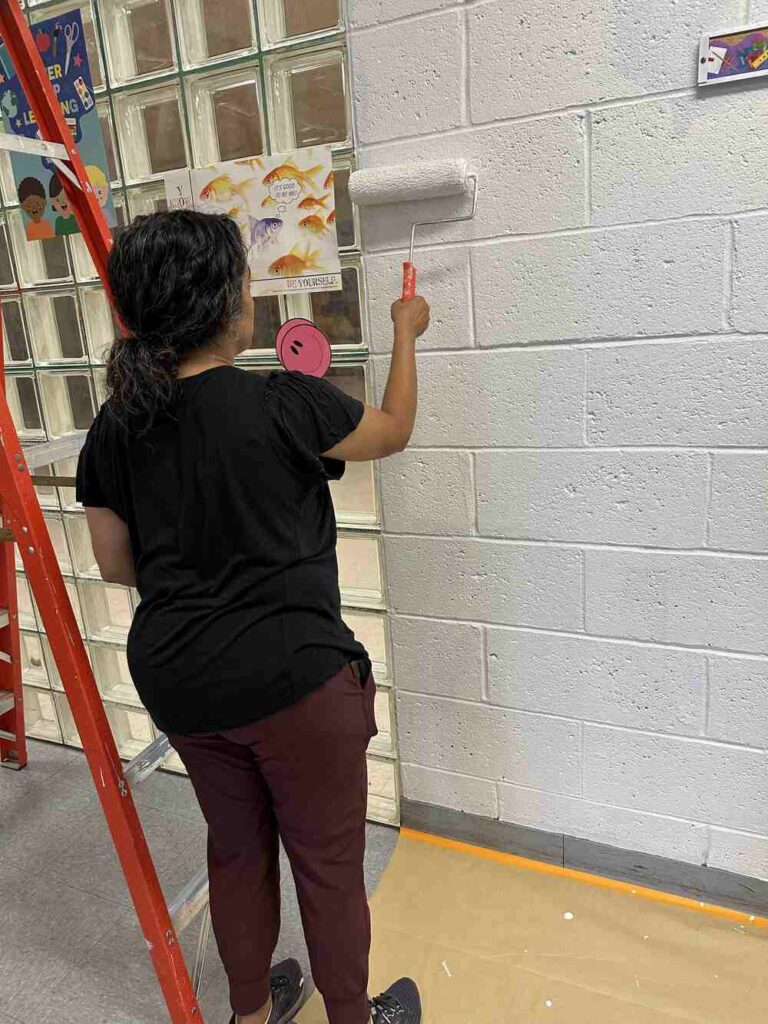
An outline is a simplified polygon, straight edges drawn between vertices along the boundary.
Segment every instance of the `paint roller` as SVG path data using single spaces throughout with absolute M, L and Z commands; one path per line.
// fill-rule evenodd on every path
M 357 170 L 350 176 L 349 193 L 352 201 L 361 206 L 385 205 L 455 196 L 465 196 L 472 192 L 472 205 L 469 213 L 450 218 L 412 222 L 408 262 L 403 263 L 403 288 L 402 297 L 404 301 L 414 298 L 416 291 L 416 269 L 413 262 L 417 228 L 429 225 L 454 223 L 471 219 L 475 216 L 478 192 L 478 179 L 476 174 L 470 172 L 465 161 L 460 159 L 415 163 L 394 166 Z

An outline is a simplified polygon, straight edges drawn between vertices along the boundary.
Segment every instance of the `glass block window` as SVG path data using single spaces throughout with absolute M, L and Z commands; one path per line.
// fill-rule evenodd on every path
M 140 215 L 166 209 L 162 176 L 169 170 L 321 143 L 333 147 L 338 239 L 342 254 L 342 291 L 256 299 L 252 347 L 242 356 L 242 365 L 259 373 L 278 367 L 273 344 L 281 323 L 296 317 L 312 319 L 328 335 L 335 350 L 330 380 L 364 401 L 371 395 L 364 272 L 357 212 L 349 201 L 348 184 L 355 162 L 348 67 L 341 0 L 26 0 L 28 18 L 34 23 L 75 7 L 81 9 L 119 226 Z M 79 235 L 27 243 L 7 154 L 0 151 L 0 282 L 7 395 L 14 420 L 25 443 L 57 438 L 88 427 L 106 394 L 105 358 L 118 329 L 85 244 Z M 398 821 L 397 750 L 374 468 L 369 464 L 349 464 L 343 480 L 331 484 L 339 531 L 339 555 L 345 619 L 371 652 L 379 688 L 377 706 L 380 734 L 371 750 L 370 814 L 389 822 Z M 135 593 L 101 582 L 83 514 L 71 486 L 45 483 L 37 489 L 121 755 L 134 756 L 154 735 L 129 677 L 124 644 L 136 603 Z M 32 595 L 19 565 L 21 615 L 24 632 L 24 682 L 30 734 L 79 746 L 80 741 Z M 68 459 L 39 471 L 49 476 L 73 478 L 77 460 Z

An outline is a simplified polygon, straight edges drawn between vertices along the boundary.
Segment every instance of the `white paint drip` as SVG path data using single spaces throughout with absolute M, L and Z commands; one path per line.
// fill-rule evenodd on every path
M 645 941 L 649 940 L 650 936 L 648 935 L 646 935 L 643 937 Z
M 635 978 L 635 984 L 637 989 L 639 990 L 640 988 L 640 983 L 638 978 Z
M 553 1002 L 550 1000 L 546 1000 L 545 1005 L 546 1007 L 550 1008 L 553 1006 Z
M 103 770 L 101 767 L 99 770 L 99 775 L 102 787 L 103 788 L 105 788 L 105 782 L 103 774 Z
M 443 961 L 442 966 L 445 972 L 448 976 L 450 978 L 452 978 L 452 974 L 447 963 L 447 961 Z
M 574 914 L 571 912 L 565 912 L 563 916 L 566 921 L 570 921 L 574 920 Z
M 749 923 L 753 923 L 755 920 L 755 916 L 753 915 L 749 917 Z

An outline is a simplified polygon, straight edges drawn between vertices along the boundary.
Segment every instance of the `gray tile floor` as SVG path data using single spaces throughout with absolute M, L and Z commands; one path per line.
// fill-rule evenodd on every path
M 29 766 L 20 773 L 0 768 L 0 1024 L 165 1024 L 168 1019 L 82 753 L 45 743 L 30 743 Z M 136 800 L 164 890 L 171 896 L 204 860 L 205 827 L 187 779 L 158 772 L 140 787 Z M 208 953 L 200 1000 L 206 1024 L 228 1024 L 229 1012 L 225 976 L 212 941 Z M 276 957 L 297 956 L 309 970 L 290 871 L 284 870 L 283 930 Z M 367 881 L 373 891 L 395 847 L 396 831 L 369 825 Z M 197 941 L 196 923 L 181 940 L 190 966 Z

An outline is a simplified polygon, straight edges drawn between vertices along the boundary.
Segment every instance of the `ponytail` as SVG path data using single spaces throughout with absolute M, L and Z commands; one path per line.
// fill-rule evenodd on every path
M 222 338 L 242 313 L 243 279 L 247 269 L 247 251 L 236 223 L 228 217 L 181 210 L 138 217 L 119 235 L 109 256 L 108 275 L 116 310 L 129 335 L 116 340 L 111 347 L 107 361 L 108 404 L 122 422 L 143 433 L 151 427 L 157 417 L 171 408 L 177 391 L 176 382 L 181 358 Z

